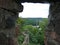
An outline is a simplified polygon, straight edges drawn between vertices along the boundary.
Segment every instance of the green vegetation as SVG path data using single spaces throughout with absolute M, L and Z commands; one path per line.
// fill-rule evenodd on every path
M 39 25 L 39 21 L 42 21 L 44 19 L 42 18 L 22 18 L 25 20 L 24 24 L 27 25 L 33 25 L 34 26 Z
M 18 25 L 19 23 L 20 33 L 18 37 L 18 41 L 20 45 L 23 43 L 24 39 L 24 35 L 22 34 L 21 33 L 27 30 L 29 35 L 29 45 L 44 45 L 44 32 L 46 27 L 48 23 L 48 19 L 46 18 L 37 18 L 39 19 L 35 18 L 36 19 L 32 18 L 33 19 L 29 18 L 24 19 L 26 18 L 18 18 L 17 23 Z M 37 20 L 38 20 L 38 21 L 37 22 Z

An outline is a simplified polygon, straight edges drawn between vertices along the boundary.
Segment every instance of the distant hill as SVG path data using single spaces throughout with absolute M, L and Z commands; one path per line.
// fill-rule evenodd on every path
M 34 25 L 35 26 L 40 24 L 38 23 L 44 19 L 46 18 L 23 18 L 24 21 L 25 19 L 25 25 Z

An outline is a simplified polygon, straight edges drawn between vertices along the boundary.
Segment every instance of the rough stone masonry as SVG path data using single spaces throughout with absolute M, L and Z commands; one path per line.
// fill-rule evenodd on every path
M 53 2 L 55 3 L 50 3 L 49 14 L 48 19 L 49 19 L 48 23 L 49 21 L 47 28 L 45 32 L 46 34 L 46 41 L 47 39 L 46 43 L 48 43 L 44 45 L 60 45 L 60 2 Z
M 16 20 L 18 17 L 18 13 L 23 11 L 23 6 L 20 4 L 16 3 L 16 1 L 14 0 L 0 0 L 0 45 L 18 45 L 16 34 L 15 29 L 16 27 L 15 22 L 16 24 Z
M 15 35 L 15 22 L 18 17 L 18 14 L 19 12 L 22 12 L 23 6 L 22 5 L 15 2 L 15 0 L 0 0 L 0 45 L 18 45 L 17 40 Z M 50 10 L 49 10 L 49 18 L 48 18 L 49 19 L 49 22 L 45 33 L 46 33 L 46 42 L 45 43 L 46 43 L 45 45 L 60 45 L 60 2 L 54 2 L 54 1 L 53 2 L 50 2 L 50 8 L 49 8 Z M 38 1 L 40 3 L 40 1 L 45 2 L 47 1 L 48 2 L 48 0 L 35 0 L 35 2 Z M 22 2 L 25 1 L 26 2 L 26 0 L 21 0 Z M 34 0 L 31 0 L 30 2 L 34 2 Z M 28 3 L 29 1 L 27 1 Z M 57 0 L 54 0 L 57 1 Z M 50 1 L 50 0 L 49 0 Z M 52 1 L 52 0 L 51 0 Z

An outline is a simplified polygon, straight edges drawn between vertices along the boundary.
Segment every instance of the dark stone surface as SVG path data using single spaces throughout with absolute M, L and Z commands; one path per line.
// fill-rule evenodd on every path
M 47 45 L 60 45 L 60 2 L 55 2 L 57 3 L 51 3 L 49 12 L 49 16 L 48 20 L 49 18 L 49 23 L 47 27 L 46 33 L 47 41 Z
M 18 4 L 14 1 L 16 0 L 12 1 L 14 0 L 0 0 L 0 45 L 18 45 L 16 34 L 16 27 L 15 29 L 16 25 L 15 22 L 16 24 L 16 20 L 18 17 L 18 13 L 23 11 L 23 6 L 20 4 Z
M 60 2 L 57 0 L 16 0 L 17 4 L 18 3 L 22 2 L 20 3 L 24 2 L 28 2 L 37 3 L 49 3 L 56 2 Z

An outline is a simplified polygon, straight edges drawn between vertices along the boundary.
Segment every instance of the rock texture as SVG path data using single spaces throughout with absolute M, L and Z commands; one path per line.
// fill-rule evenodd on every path
M 0 0 L 0 45 L 18 45 L 16 34 L 16 30 L 15 32 L 16 28 L 15 30 L 16 26 L 15 24 L 17 17 L 18 19 L 18 13 L 23 11 L 23 6 L 20 4 L 18 4 L 14 1 L 16 0 Z
M 57 3 L 52 3 L 50 4 L 49 17 L 49 22 L 47 27 L 46 32 L 47 44 L 45 45 L 60 45 L 60 2 L 55 2 Z
M 15 22 L 18 17 L 18 13 L 21 12 L 22 12 L 23 8 L 23 7 L 20 3 L 20 2 L 18 3 L 14 2 L 17 0 L 0 0 L 0 45 L 18 45 L 16 34 L 15 29 L 15 25 L 16 27 Z M 49 21 L 45 34 L 46 34 L 45 37 L 46 40 L 45 41 L 46 44 L 44 45 L 60 45 L 60 2 L 54 2 L 53 0 L 53 4 L 51 1 L 50 5 L 49 16 Z M 50 2 L 46 0 L 45 1 L 43 0 L 34 0 L 36 1 L 33 0 L 28 1 L 26 0 L 27 1 L 21 0 L 21 2 L 34 2 L 38 1 L 37 2 L 41 3 L 39 2 Z

